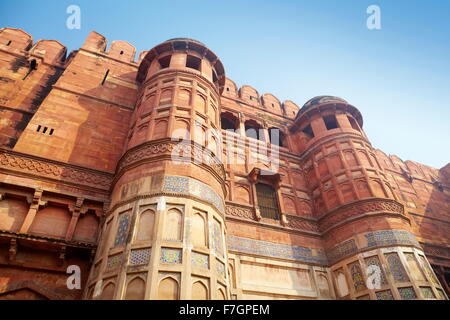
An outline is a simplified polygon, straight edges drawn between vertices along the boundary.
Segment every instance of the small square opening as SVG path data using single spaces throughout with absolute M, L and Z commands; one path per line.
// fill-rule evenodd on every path
M 200 71 L 201 63 L 201 59 L 194 56 L 188 55 L 187 58 L 186 63 L 186 67 L 198 70 L 199 71 Z
M 323 119 L 325 123 L 327 130 L 331 130 L 334 129 L 339 128 L 339 126 L 336 118 L 335 115 L 327 115 L 329 116 L 324 116 Z

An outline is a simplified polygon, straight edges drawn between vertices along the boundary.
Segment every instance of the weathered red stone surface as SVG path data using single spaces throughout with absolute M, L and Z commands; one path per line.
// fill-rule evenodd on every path
M 107 39 L 95 32 L 91 33 L 82 47 L 66 56 L 66 48 L 57 41 L 44 39 L 34 44 L 30 35 L 19 29 L 0 29 L 0 299 L 82 299 L 82 291 L 66 289 L 67 265 L 81 265 L 84 289 L 106 217 L 110 211 L 110 203 L 117 205 L 132 196 L 140 195 L 140 188 L 152 193 L 161 184 L 156 177 L 167 174 L 192 178 L 207 184 L 225 201 L 227 235 L 329 252 L 337 245 L 351 237 L 382 230 L 408 231 L 415 235 L 447 293 L 450 264 L 450 164 L 439 170 L 411 161 L 405 161 L 374 148 L 363 130 L 363 119 L 356 107 L 337 97 L 315 97 L 300 108 L 292 101 L 281 102 L 271 94 L 261 94 L 247 84 L 239 89 L 232 80 L 225 78 L 223 67 L 211 51 L 203 51 L 198 55 L 199 69 L 187 65 L 185 49 L 194 54 L 205 46 L 191 39 L 170 40 L 136 58 L 135 48 L 125 41 L 113 41 L 107 50 Z M 207 148 L 214 154 L 207 164 L 176 165 L 169 158 L 173 149 L 172 134 L 176 129 L 187 129 L 194 140 L 200 139 L 185 150 L 195 156 L 197 148 Z M 268 183 L 275 187 L 280 218 L 275 219 L 262 218 L 255 186 L 256 182 Z M 194 128 L 217 131 L 222 140 L 209 136 L 207 145 Z M 258 173 L 258 169 L 272 171 L 267 161 L 279 156 L 279 167 L 267 177 Z M 272 128 L 281 130 L 281 147 L 271 144 L 269 135 Z M 244 136 L 249 127 L 262 129 L 259 140 Z M 151 176 L 153 180 L 149 187 L 134 183 L 142 176 Z M 268 156 L 251 161 L 257 151 L 268 152 Z M 235 162 L 227 156 L 227 151 L 236 152 L 233 156 Z M 238 132 L 227 135 L 225 129 L 231 128 Z M 189 48 L 176 48 L 181 43 Z M 222 153 L 224 162 L 217 161 Z M 156 56 L 160 64 L 153 63 Z

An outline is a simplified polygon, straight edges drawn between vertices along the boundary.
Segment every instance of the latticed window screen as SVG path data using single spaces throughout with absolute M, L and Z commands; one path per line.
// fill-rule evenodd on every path
M 264 184 L 260 183 L 257 183 L 256 186 L 258 206 L 259 206 L 261 215 L 264 218 L 279 219 L 279 209 L 275 189 L 269 185 Z

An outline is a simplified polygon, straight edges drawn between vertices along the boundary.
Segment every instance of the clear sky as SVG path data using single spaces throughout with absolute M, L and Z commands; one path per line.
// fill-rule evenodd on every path
M 240 86 L 246 84 L 253 86 L 260 93 L 272 93 L 282 101 L 291 99 L 300 106 L 313 97 L 319 95 L 334 95 L 344 98 L 360 110 L 364 119 L 364 128 L 373 145 L 388 154 L 395 154 L 404 160 L 413 160 L 439 169 L 450 161 L 450 1 L 446 0 L 348 0 L 270 1 L 266 0 L 216 1 L 185 0 L 157 1 L 86 1 L 78 0 L 42 1 L 0 0 L 0 27 L 22 28 L 33 36 L 34 41 L 45 38 L 59 40 L 71 50 L 80 48 L 91 29 L 101 33 L 109 40 L 126 40 L 135 46 L 138 52 L 149 49 L 170 38 L 181 37 L 194 38 L 204 43 L 220 57 L 225 67 L 226 75 Z M 78 5 L 81 10 L 81 30 L 69 30 L 66 26 L 67 15 L 66 8 L 70 5 Z M 366 10 L 369 5 L 378 5 L 381 10 L 381 30 L 369 30 L 366 25 L 367 16 Z

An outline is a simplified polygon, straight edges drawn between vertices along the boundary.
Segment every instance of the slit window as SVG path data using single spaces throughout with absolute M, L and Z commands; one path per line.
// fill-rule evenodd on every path
M 359 127 L 356 121 L 353 117 L 347 116 L 348 119 L 352 128 L 355 130 L 360 131 Z
M 41 126 L 42 125 L 38 125 L 37 130 L 37 132 L 40 132 Z
M 50 130 L 49 135 L 51 136 L 53 134 L 54 130 L 53 128 L 51 129 Z
M 261 183 L 256 183 L 256 189 L 258 205 L 260 209 L 261 216 L 264 218 L 278 220 L 280 215 L 279 210 L 276 192 L 274 188 L 270 185 Z
M 307 137 L 311 139 L 315 137 L 314 134 L 314 133 L 310 124 L 308 124 L 302 131 Z
M 110 70 L 108 69 L 106 72 L 101 84 L 102 85 L 104 85 L 106 81 Z
M 198 70 L 199 71 L 200 71 L 201 61 L 201 59 L 194 56 L 188 55 L 187 54 L 186 67 Z
M 335 115 L 327 115 L 329 116 L 324 116 L 323 119 L 325 123 L 327 130 L 331 130 L 334 129 L 339 128 L 339 126 L 336 118 Z
M 31 60 L 30 63 L 29 68 L 27 73 L 23 78 L 24 81 L 31 73 L 33 71 L 37 69 L 37 63 L 35 59 Z
M 13 42 L 11 40 L 7 42 L 6 46 L 8 46 Z
M 162 58 L 158 60 L 160 67 L 160 69 L 168 68 L 170 66 L 171 56 L 172 55 L 167 55 L 169 56 L 162 57 Z
M 43 133 L 45 134 L 48 128 L 46 127 L 44 127 Z

